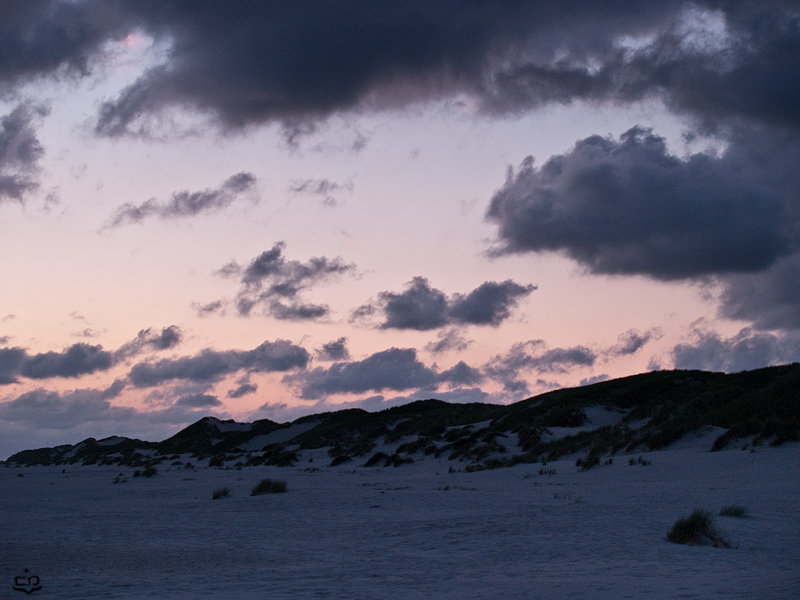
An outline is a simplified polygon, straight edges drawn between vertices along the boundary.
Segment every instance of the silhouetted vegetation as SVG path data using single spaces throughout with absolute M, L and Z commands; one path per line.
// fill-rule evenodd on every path
M 744 518 L 748 517 L 749 513 L 748 509 L 746 507 L 738 505 L 728 505 L 719 510 L 719 515 L 721 516 L 739 518 Z
M 231 489 L 227 487 L 223 487 L 214 490 L 212 494 L 212 499 L 214 500 L 229 497 L 231 493 Z
M 160 444 L 122 438 L 88 439 L 78 444 L 18 452 L 7 460 L 8 464 L 29 465 L 80 464 L 115 464 L 144 469 L 166 459 L 177 463 L 186 452 L 198 460 L 208 458 L 210 466 L 226 467 L 228 462 L 250 467 L 262 465 L 289 466 L 297 462 L 300 450 L 328 448 L 333 465 L 371 454 L 378 443 L 400 443 L 391 464 L 402 464 L 422 455 L 471 463 L 474 468 L 495 468 L 583 454 L 580 468 L 592 468 L 615 454 L 661 449 L 689 433 L 710 425 L 728 430 L 714 441 L 712 450 L 721 450 L 740 439 L 752 437 L 752 445 L 778 445 L 800 437 L 800 363 L 733 374 L 692 371 L 657 371 L 570 389 L 557 390 L 506 406 L 482 404 L 450 404 L 434 399 L 418 401 L 373 413 L 355 408 L 305 417 L 288 424 L 262 420 L 247 425 L 205 417 Z M 618 414 L 620 423 L 553 439 L 549 428 L 585 426 L 588 407 L 603 407 Z M 256 437 L 293 426 L 305 424 L 307 429 L 287 441 L 265 445 L 258 453 L 241 449 Z M 522 453 L 510 455 L 506 449 L 510 439 L 517 439 Z M 386 458 L 371 457 L 366 464 L 386 466 Z
M 702 544 L 710 544 L 716 547 L 730 548 L 732 546 L 713 525 L 713 517 L 710 512 L 696 509 L 687 517 L 681 517 L 675 522 L 667 534 L 667 539 L 675 543 L 695 545 Z
M 287 491 L 287 482 L 278 480 L 262 479 L 251 491 L 251 496 L 267 494 L 286 493 Z

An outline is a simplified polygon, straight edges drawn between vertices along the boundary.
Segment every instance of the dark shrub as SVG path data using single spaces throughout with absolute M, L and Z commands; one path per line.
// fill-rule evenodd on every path
M 226 487 L 215 489 L 212 494 L 212 499 L 216 500 L 222 498 L 229 497 L 231 492 L 230 488 Z
M 353 461 L 351 457 L 347 455 L 341 455 L 335 457 L 330 464 L 331 468 L 339 465 Z
M 381 464 L 385 465 L 387 460 L 389 457 L 386 453 L 382 452 L 377 452 L 366 462 L 364 466 L 366 467 L 381 466 Z
M 743 506 L 737 505 L 730 505 L 724 507 L 719 511 L 719 515 L 722 516 L 740 518 L 745 518 L 748 516 L 749 512 L 747 508 Z
M 287 489 L 287 485 L 285 481 L 262 479 L 251 491 L 251 496 L 263 495 L 264 494 L 286 493 Z
M 152 477 L 156 475 L 157 474 L 157 470 L 154 466 L 150 466 L 146 468 L 145 468 L 141 475 L 144 477 Z
M 682 517 L 677 520 L 667 534 L 667 539 L 675 543 L 682 544 L 696 545 L 701 544 L 711 544 L 715 547 L 722 547 L 729 548 L 732 546 L 713 525 L 713 517 L 711 512 L 695 509 L 689 517 Z

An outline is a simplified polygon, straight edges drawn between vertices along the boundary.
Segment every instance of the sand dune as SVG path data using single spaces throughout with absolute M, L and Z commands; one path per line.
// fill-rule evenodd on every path
M 71 598 L 510 598 L 800 598 L 800 468 L 800 444 L 709 453 L 714 435 L 690 438 L 672 449 L 645 454 L 650 465 L 629 465 L 629 456 L 615 456 L 613 463 L 580 473 L 574 459 L 470 473 L 459 471 L 461 463 L 431 457 L 397 468 L 363 468 L 363 461 L 334 467 L 305 450 L 297 467 L 201 468 L 194 470 L 162 464 L 155 478 L 132 477 L 133 469 L 100 466 L 0 468 L 0 512 L 3 516 L 2 564 L 4 597 L 23 596 L 11 590 L 14 577 L 35 574 L 42 582 L 36 597 Z M 741 519 L 716 516 L 717 524 L 737 549 L 676 545 L 664 538 L 673 521 L 699 507 L 715 512 L 730 503 L 748 507 L 751 516 Z M 289 493 L 251 497 L 250 489 L 265 476 L 287 481 Z M 229 486 L 231 497 L 212 500 L 213 489 Z M 555 469 L 555 475 L 538 474 L 542 468 Z M 125 483 L 112 482 L 122 472 Z

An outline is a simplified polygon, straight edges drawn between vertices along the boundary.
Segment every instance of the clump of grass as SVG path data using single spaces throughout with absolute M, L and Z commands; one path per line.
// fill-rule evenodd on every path
M 740 518 L 744 518 L 748 517 L 749 513 L 748 509 L 746 507 L 738 505 L 730 505 L 722 508 L 719 512 L 720 516 Z
M 688 517 L 681 517 L 675 522 L 667 534 L 667 539 L 675 543 L 693 545 L 710 544 L 716 547 L 730 548 L 732 546 L 713 525 L 713 517 L 710 512 L 699 509 L 695 509 Z
M 153 466 L 149 466 L 142 471 L 138 469 L 134 471 L 133 477 L 154 477 L 157 473 L 157 469 Z
M 265 494 L 286 493 L 287 489 L 287 485 L 285 481 L 265 479 L 262 479 L 251 491 L 251 496 L 255 496 Z
M 212 499 L 214 500 L 222 498 L 230 497 L 231 492 L 230 488 L 226 487 L 215 489 L 212 494 Z
M 330 464 L 331 467 L 333 467 L 350 462 L 352 462 L 352 458 L 347 455 L 341 455 L 335 457 Z

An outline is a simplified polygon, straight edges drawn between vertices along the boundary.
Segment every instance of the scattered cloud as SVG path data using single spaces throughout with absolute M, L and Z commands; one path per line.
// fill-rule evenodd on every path
M 607 350 L 606 354 L 610 356 L 629 356 L 635 354 L 640 350 L 650 341 L 654 339 L 659 339 L 662 335 L 661 328 L 655 327 L 642 333 L 635 329 L 631 329 L 618 336 L 618 343 Z
M 0 420 L 22 423 L 26 425 L 52 429 L 69 429 L 81 424 L 94 421 L 127 419 L 135 410 L 130 408 L 113 407 L 109 401 L 119 393 L 118 386 L 104 390 L 83 389 L 60 393 L 39 388 L 25 393 L 11 401 L 0 403 Z
M 182 397 L 175 402 L 175 406 L 182 407 L 186 407 L 192 409 L 198 409 L 212 407 L 221 406 L 222 402 L 212 395 L 206 394 L 196 394 Z
M 253 350 L 245 351 L 228 350 L 220 351 L 205 349 L 192 356 L 137 363 L 129 370 L 128 379 L 136 387 L 141 388 L 154 387 L 173 380 L 186 380 L 194 382 L 216 382 L 229 375 L 242 371 L 249 373 L 283 372 L 306 367 L 310 360 L 310 355 L 306 350 L 285 340 L 278 340 L 274 342 L 265 342 Z
M 191 304 L 199 318 L 200 318 L 216 314 L 225 315 L 225 304 L 222 300 L 218 300 L 203 304 L 195 302 Z
M 501 283 L 486 282 L 468 294 L 455 294 L 449 300 L 445 293 L 432 287 L 426 277 L 414 277 L 403 292 L 380 292 L 377 301 L 363 305 L 355 310 L 350 317 L 352 322 L 367 320 L 379 312 L 383 314 L 384 320 L 378 327 L 385 329 L 431 330 L 451 325 L 488 325 L 497 327 L 501 322 L 509 317 L 512 309 L 516 307 L 517 303 L 537 288 L 532 285 L 522 286 L 510 280 Z
M 459 361 L 455 366 L 438 374 L 437 379 L 441 382 L 449 383 L 452 387 L 469 386 L 475 385 L 483 381 L 484 377 L 479 370 L 468 365 L 463 361 Z
M 25 357 L 20 366 L 19 372 L 22 376 L 33 379 L 42 379 L 56 377 L 73 378 L 99 371 L 107 371 L 113 364 L 113 355 L 103 349 L 101 345 L 91 345 L 83 343 L 77 343 L 61 352 L 47 352 Z
M 0 117 L 0 203 L 11 200 L 22 202 L 28 194 L 39 188 L 39 162 L 45 152 L 37 137 L 35 125 L 37 120 L 48 114 L 48 109 L 32 103 L 21 103 L 7 115 Z
M 578 386 L 586 386 L 605 381 L 609 379 L 609 374 L 600 374 L 593 376 L 587 378 L 581 379 Z
M 123 360 L 148 351 L 161 351 L 173 348 L 180 344 L 183 338 L 183 334 L 178 326 L 172 325 L 161 329 L 159 333 L 150 328 L 140 330 L 136 337 L 118 348 L 114 355 L 116 361 Z
M 437 341 L 431 342 L 425 345 L 424 349 L 430 353 L 436 355 L 451 351 L 461 352 L 467 349 L 473 342 L 464 338 L 457 327 L 452 327 L 447 329 L 442 330 L 437 333 Z
M 584 346 L 575 346 L 567 348 L 548 348 L 543 340 L 532 340 L 526 342 L 514 344 L 507 353 L 493 357 L 483 368 L 483 373 L 488 377 L 501 383 L 506 391 L 516 393 L 520 392 L 527 393 L 529 389 L 527 383 L 522 377 L 525 372 L 545 373 L 549 372 L 562 374 L 567 373 L 575 369 L 593 366 L 599 357 L 598 353 Z
M 208 213 L 217 211 L 230 205 L 243 195 L 254 192 L 256 177 L 250 173 L 240 172 L 230 177 L 218 188 L 194 192 L 182 191 L 174 193 L 169 202 L 162 202 L 152 198 L 137 206 L 129 203 L 122 205 L 110 219 L 106 227 L 112 228 L 127 224 L 137 223 L 151 216 L 156 216 L 162 219 L 175 219 L 195 216 L 202 213 Z
M 240 398 L 246 395 L 252 394 L 256 392 L 258 388 L 257 384 L 243 383 L 236 388 L 227 392 L 227 397 L 233 399 Z
M 220 276 L 240 279 L 241 287 L 235 299 L 235 306 L 238 314 L 245 317 L 258 312 L 278 319 L 298 321 L 319 319 L 327 315 L 330 310 L 328 306 L 306 302 L 301 299 L 301 294 L 315 286 L 335 277 L 355 272 L 355 264 L 346 263 L 340 258 L 315 257 L 304 263 L 294 260 L 288 260 L 283 256 L 284 242 L 278 242 L 269 250 L 262 253 L 245 266 L 233 261 L 222 267 L 218 272 Z M 219 312 L 224 305 L 221 301 L 198 307 L 204 313 Z
M 745 328 L 733 337 L 725 338 L 717 333 L 697 327 L 692 332 L 690 341 L 676 345 L 671 352 L 675 369 L 699 369 L 711 371 L 735 372 L 800 361 L 800 338 L 797 334 L 779 335 L 755 331 L 750 328 Z
M 345 336 L 338 339 L 324 344 L 321 348 L 316 351 L 317 356 L 320 360 L 331 361 L 345 361 L 350 359 L 350 354 L 346 345 L 347 339 Z
M 414 349 L 404 349 L 392 348 L 388 350 L 377 352 L 360 361 L 344 362 L 337 362 L 326 368 L 320 367 L 285 376 L 283 381 L 293 387 L 298 388 L 301 399 L 317 399 L 333 394 L 351 393 L 378 392 L 388 389 L 398 391 L 435 386 L 438 381 L 437 373 L 418 360 Z
M 331 181 L 327 179 L 307 179 L 292 181 L 288 189 L 289 194 L 300 196 L 315 196 L 320 197 L 323 205 L 333 207 L 338 204 L 337 195 L 344 193 L 352 194 L 354 186 L 352 180 L 345 183 L 339 183 Z

